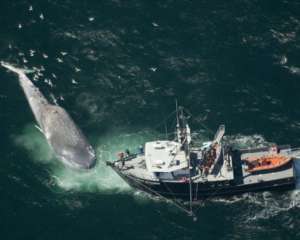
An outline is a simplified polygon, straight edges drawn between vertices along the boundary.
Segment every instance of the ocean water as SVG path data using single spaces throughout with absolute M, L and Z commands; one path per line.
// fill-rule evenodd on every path
M 296 0 L 234 0 L 230 1 L 202 0 L 166 0 L 162 1 L 132 0 L 127 1 L 117 0 L 43 0 L 2 0 L 0 4 L 0 60 L 32 71 L 28 75 L 51 102 L 59 104 L 66 109 L 94 146 L 98 157 L 98 164 L 92 171 L 78 172 L 63 167 L 55 158 L 41 134 L 36 128 L 33 116 L 15 75 L 0 68 L 0 239 L 211 239 L 300 239 L 300 191 L 268 192 L 208 200 L 195 210 L 199 220 L 195 222 L 171 204 L 132 189 L 105 165 L 105 161 L 114 159 L 117 152 L 128 147 L 133 151 L 143 142 L 164 136 L 165 127 L 159 124 L 174 108 L 175 99 L 192 113 L 190 124 L 198 139 L 209 139 L 220 123 L 226 123 L 229 140 L 241 146 L 259 145 L 274 142 L 300 147 L 300 36 L 300 2 Z

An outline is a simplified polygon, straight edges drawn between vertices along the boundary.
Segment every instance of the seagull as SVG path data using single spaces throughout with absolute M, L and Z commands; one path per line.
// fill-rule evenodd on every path
M 78 84 L 78 82 L 74 79 L 72 79 L 72 84 Z
M 157 68 L 153 67 L 151 67 L 150 70 L 154 72 L 156 72 Z
M 152 22 L 152 25 L 155 27 L 159 27 L 159 26 L 156 22 Z
M 56 58 L 59 63 L 62 63 L 64 61 L 60 58 Z

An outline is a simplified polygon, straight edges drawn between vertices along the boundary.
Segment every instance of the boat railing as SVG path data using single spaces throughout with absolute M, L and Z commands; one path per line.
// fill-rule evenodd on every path
M 289 151 L 289 155 L 293 155 L 291 156 L 295 158 L 300 158 L 300 147 L 296 147 L 298 148 L 292 148 L 290 152 Z
M 116 160 L 115 162 L 129 161 L 137 157 L 138 155 L 138 153 L 131 153 L 133 154 L 129 154 L 129 155 L 124 157 L 124 158 Z
M 266 151 L 266 152 L 270 150 L 270 146 L 262 146 L 264 147 L 250 148 L 238 148 L 237 150 L 244 154 L 247 153 L 251 153 L 259 151 Z M 290 146 L 291 145 L 281 145 L 277 146 L 280 150 L 291 149 Z

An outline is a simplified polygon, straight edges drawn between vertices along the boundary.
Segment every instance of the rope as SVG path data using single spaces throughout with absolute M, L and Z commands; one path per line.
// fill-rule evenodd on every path
M 196 189 L 196 194 L 195 198 L 197 201 L 198 197 L 198 188 L 199 182 L 197 182 Z
M 167 120 L 175 113 L 177 112 L 175 111 L 171 112 L 165 119 L 162 119 L 164 120 L 158 123 L 158 124 L 153 127 L 155 129 L 156 129 L 166 122 L 166 120 Z
M 171 200 L 165 197 L 156 191 L 152 189 L 146 185 L 138 181 L 131 176 L 129 175 L 125 175 L 128 177 L 136 183 L 141 186 L 145 188 L 151 192 L 155 195 L 156 195 L 162 198 L 167 201 L 171 201 L 171 203 L 181 210 L 186 213 L 190 216 L 196 217 L 195 216 L 193 212 L 191 212 L 184 207 L 182 206 L 177 202 L 173 200 Z M 117 171 L 119 171 L 118 169 Z
M 213 130 L 208 127 L 203 123 L 200 122 L 199 124 L 205 129 L 209 132 L 213 134 L 215 133 Z M 190 117 L 192 117 L 194 116 L 190 113 L 191 112 L 186 109 L 183 109 Z
M 173 199 L 170 201 L 173 201 L 179 205 L 181 204 L 176 200 L 176 197 L 172 190 L 170 189 L 166 183 L 162 182 L 169 192 L 173 195 Z M 189 215 L 193 216 L 193 214 L 192 210 L 187 211 L 189 212 Z

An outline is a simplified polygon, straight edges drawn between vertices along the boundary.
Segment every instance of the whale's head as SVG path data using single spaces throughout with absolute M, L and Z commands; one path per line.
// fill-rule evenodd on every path
M 96 165 L 96 156 L 95 152 L 89 142 L 64 109 L 58 106 L 50 105 L 45 105 L 43 109 L 42 114 L 41 123 L 43 131 L 46 137 L 52 148 L 57 155 L 65 164 L 74 168 L 83 169 L 89 169 Z
M 65 164 L 73 168 L 78 169 L 89 169 L 93 168 L 96 164 L 96 156 L 92 148 L 92 147 L 89 146 L 85 148 L 78 147 L 76 148 L 72 146 L 64 146 L 58 154 L 59 156 Z

